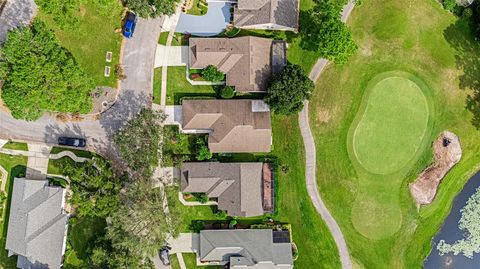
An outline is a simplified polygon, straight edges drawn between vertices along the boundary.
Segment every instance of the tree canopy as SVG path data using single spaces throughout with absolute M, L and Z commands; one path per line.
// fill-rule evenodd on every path
M 459 229 L 465 232 L 465 238 L 457 241 L 452 244 L 447 243 L 442 239 L 437 246 L 437 248 L 441 255 L 452 252 L 456 255 L 460 254 L 460 253 L 469 258 L 472 258 L 475 253 L 480 253 L 480 188 L 477 188 L 475 194 L 469 198 L 465 207 L 461 209 L 461 217 L 459 223 Z
M 208 65 L 207 67 L 203 69 L 201 74 L 205 80 L 214 82 L 218 82 L 223 80 L 225 76 L 221 71 L 219 71 L 217 67 L 213 65 Z
M 62 167 L 62 173 L 70 178 L 70 187 L 72 191 L 72 195 L 70 202 L 77 207 L 77 214 L 81 217 L 85 216 L 90 217 L 98 217 L 105 218 L 117 210 L 119 203 L 118 195 L 122 185 L 122 181 L 113 174 L 110 164 L 102 158 L 96 158 L 85 163 L 76 163 L 69 161 L 63 162 Z
M 141 17 L 146 18 L 151 18 L 158 17 L 162 15 L 170 15 L 174 13 L 177 6 L 180 0 L 124 0 L 124 4 L 131 10 Z
M 153 172 L 153 168 L 158 165 L 162 147 L 161 142 L 162 132 L 162 128 L 160 125 L 165 118 L 164 114 L 144 108 L 121 129 L 114 135 L 114 140 L 119 150 L 121 156 L 128 167 L 131 173 L 135 174 L 143 178 L 151 178 Z
M 358 47 L 353 40 L 351 34 L 344 23 L 341 20 L 341 14 L 343 7 L 347 1 L 345 0 L 319 0 L 312 10 L 301 14 L 301 25 L 306 26 L 299 29 L 302 36 L 302 46 L 306 49 L 318 52 L 319 56 L 327 59 L 339 64 L 345 63 L 356 51 Z
M 314 84 L 305 73 L 301 67 L 297 65 L 287 65 L 285 69 L 279 74 L 273 76 L 269 82 L 267 89 L 267 94 L 264 99 L 266 103 L 270 105 L 271 110 L 278 114 L 290 115 L 299 112 L 303 107 L 304 101 L 309 99 L 314 88 Z
M 95 86 L 92 79 L 88 77 L 69 52 L 58 44 L 54 34 L 43 22 L 35 20 L 30 28 L 19 28 L 8 33 L 8 38 L 0 52 L 0 73 L 4 79 L 4 84 L 2 88 L 2 98 L 7 107 L 11 110 L 12 116 L 19 119 L 36 120 L 46 111 L 87 113 L 91 110 L 92 104 L 91 91 Z

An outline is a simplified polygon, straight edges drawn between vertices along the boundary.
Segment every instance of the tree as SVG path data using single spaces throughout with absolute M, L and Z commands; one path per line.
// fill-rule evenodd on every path
M 224 73 L 220 72 L 217 67 L 213 65 L 208 65 L 207 67 L 203 69 L 201 74 L 205 80 L 213 82 L 218 82 L 224 80 Z
M 47 14 L 51 15 L 53 17 L 53 21 L 62 29 L 68 28 L 72 29 L 77 25 L 79 21 L 76 12 L 78 12 L 80 8 L 80 0 L 36 0 L 35 3 L 39 6 L 41 10 Z
M 154 111 L 150 109 L 144 108 L 121 129 L 114 135 L 114 140 L 119 150 L 121 156 L 128 167 L 131 173 L 135 174 L 142 178 L 151 178 L 154 168 L 158 165 L 162 147 L 161 143 L 162 131 L 161 123 L 165 120 L 166 116 L 162 113 Z
M 124 0 L 124 4 L 131 10 L 133 11 L 141 17 L 146 18 L 151 18 L 158 17 L 162 15 L 170 15 L 174 13 L 177 6 L 180 0 Z
M 2 90 L 2 98 L 6 105 L 11 111 L 13 117 L 28 120 L 36 120 L 46 111 L 87 113 L 91 110 L 92 104 L 90 93 L 95 86 L 92 79 L 87 76 L 69 52 L 57 43 L 54 33 L 42 22 L 35 20 L 30 28 L 18 28 L 8 33 L 8 38 L 1 51 L 0 75 L 4 75 L 4 84 Z
M 346 1 L 342 0 L 319 0 L 312 10 L 301 14 L 302 25 L 305 25 L 300 30 L 302 37 L 302 47 L 306 49 L 318 52 L 320 56 L 339 64 L 345 63 L 356 51 L 358 47 L 353 40 L 351 34 L 344 23 L 340 19 L 342 9 Z
M 308 77 L 300 66 L 296 65 L 287 65 L 281 73 L 272 77 L 268 84 L 267 90 L 267 94 L 264 99 L 265 102 L 270 105 L 271 110 L 278 114 L 290 115 L 299 112 L 303 107 L 304 101 L 309 99 L 314 88 L 314 84 Z
M 196 155 L 196 159 L 200 161 L 207 160 L 211 159 L 213 155 L 209 149 L 206 141 L 204 137 L 198 137 L 196 141 L 195 140 Z
M 151 181 L 133 181 L 122 196 L 120 209 L 111 216 L 111 224 L 107 228 L 106 238 L 112 241 L 112 248 L 124 251 L 135 257 L 142 257 L 146 258 L 151 257 L 156 254 L 159 249 L 164 246 L 167 235 L 178 236 L 179 217 L 174 210 L 166 213 L 163 205 L 164 199 L 160 188 L 152 188 Z
M 220 89 L 220 97 L 224 99 L 230 99 L 234 97 L 235 95 L 235 89 L 231 86 L 225 86 Z
M 459 229 L 464 231 L 466 236 L 464 239 L 461 239 L 452 244 L 447 243 L 442 239 L 437 246 L 437 248 L 441 255 L 451 252 L 453 252 L 455 256 L 461 253 L 468 258 L 472 258 L 475 253 L 480 253 L 480 186 L 476 191 L 474 195 L 469 198 L 464 208 L 461 209 L 461 218 L 459 222 Z
M 84 216 L 105 218 L 118 209 L 119 203 L 118 195 L 122 185 L 122 181 L 113 174 L 110 164 L 102 158 L 94 158 L 93 160 L 83 163 L 77 163 L 70 161 L 63 162 L 61 166 L 63 174 L 70 178 L 70 187 L 72 190 L 72 195 L 70 202 L 78 208 L 77 214 L 80 218 Z

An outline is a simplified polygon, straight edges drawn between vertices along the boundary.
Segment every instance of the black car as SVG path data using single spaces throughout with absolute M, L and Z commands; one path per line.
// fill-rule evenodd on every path
M 61 137 L 60 137 L 58 139 L 58 144 L 63 146 L 80 147 L 85 147 L 86 145 L 86 140 L 82 138 Z

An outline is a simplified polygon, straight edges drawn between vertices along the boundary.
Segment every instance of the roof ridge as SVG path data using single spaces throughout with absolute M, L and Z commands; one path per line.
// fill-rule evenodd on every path
M 27 243 L 32 241 L 34 239 L 40 235 L 50 227 L 68 215 L 61 213 L 54 218 L 48 222 L 38 229 L 24 240 L 27 242 Z

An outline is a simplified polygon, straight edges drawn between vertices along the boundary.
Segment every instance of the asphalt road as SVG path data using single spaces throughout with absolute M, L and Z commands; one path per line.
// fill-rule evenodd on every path
M 118 101 L 107 111 L 100 116 L 98 120 L 85 120 L 80 122 L 70 123 L 59 122 L 52 116 L 46 114 L 37 121 L 31 122 L 15 119 L 8 113 L 0 110 L 0 138 L 7 139 L 23 140 L 32 142 L 51 143 L 56 143 L 58 136 L 71 136 L 87 138 L 88 149 L 109 156 L 113 147 L 112 142 L 113 134 L 144 106 L 151 106 L 151 98 L 153 86 L 153 70 L 156 47 L 161 28 L 164 18 L 147 20 L 139 19 L 133 38 L 125 40 L 123 52 L 123 64 L 126 77 L 122 82 Z

